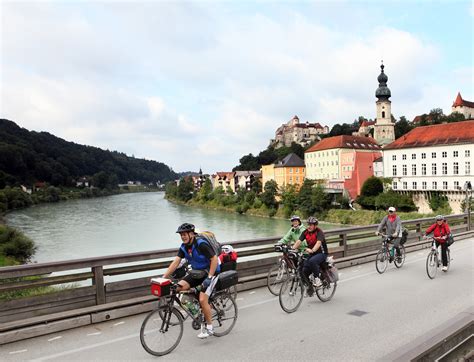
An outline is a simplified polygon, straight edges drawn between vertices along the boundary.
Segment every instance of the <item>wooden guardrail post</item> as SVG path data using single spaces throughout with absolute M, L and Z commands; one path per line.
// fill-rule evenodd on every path
M 106 300 L 105 295 L 105 289 L 104 282 L 103 267 L 101 266 L 96 266 L 91 268 L 94 275 L 93 282 L 94 287 L 95 285 L 96 293 L 96 303 L 97 305 L 101 304 L 105 304 Z
M 422 236 L 421 233 L 422 235 L 421 228 L 421 223 L 416 223 L 416 232 L 418 233 L 418 237 L 420 241 Z
M 340 246 L 342 246 L 344 247 L 343 252 L 343 257 L 346 257 L 347 255 L 347 248 L 348 250 L 347 243 L 347 234 L 345 233 L 339 235 L 341 239 Z

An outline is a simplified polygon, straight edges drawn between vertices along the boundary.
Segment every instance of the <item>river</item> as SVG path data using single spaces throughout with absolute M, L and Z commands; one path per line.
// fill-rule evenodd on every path
M 241 215 L 234 213 L 173 204 L 165 199 L 162 192 L 155 193 L 134 193 L 117 195 L 106 197 L 37 205 L 29 208 L 8 213 L 5 218 L 7 224 L 20 230 L 36 242 L 38 249 L 33 260 L 39 262 L 46 262 L 170 248 L 179 246 L 180 238 L 175 232 L 180 223 L 189 222 L 194 224 L 201 230 L 212 230 L 221 244 L 231 241 L 283 235 L 291 225 L 287 220 Z M 330 226 L 322 224 L 323 229 Z

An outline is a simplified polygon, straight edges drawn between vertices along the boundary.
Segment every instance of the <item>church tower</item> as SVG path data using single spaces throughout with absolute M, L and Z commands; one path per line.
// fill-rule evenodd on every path
M 374 137 L 378 144 L 384 146 L 394 141 L 395 137 L 394 124 L 391 118 L 391 101 L 388 99 L 392 96 L 390 90 L 387 86 L 388 77 L 384 72 L 384 66 L 382 62 L 381 68 L 381 72 L 377 79 L 379 83 L 379 86 L 374 94 L 378 99 L 376 102 L 376 113 L 377 111 L 376 122 L 374 128 Z

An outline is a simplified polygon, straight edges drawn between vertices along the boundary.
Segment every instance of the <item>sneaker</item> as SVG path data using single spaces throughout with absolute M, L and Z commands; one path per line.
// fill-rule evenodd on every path
M 319 278 L 315 278 L 313 282 L 313 286 L 316 288 L 320 288 L 322 285 L 321 280 Z
M 214 335 L 214 331 L 205 327 L 203 327 L 197 337 L 201 339 L 207 338 L 208 337 Z
M 392 263 L 394 259 L 394 257 L 392 256 L 390 256 L 389 261 L 389 263 Z
M 442 269 L 443 272 L 447 272 L 448 268 L 447 266 L 443 266 Z

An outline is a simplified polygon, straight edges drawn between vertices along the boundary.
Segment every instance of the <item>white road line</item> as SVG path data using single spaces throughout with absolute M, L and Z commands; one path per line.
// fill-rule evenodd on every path
M 116 323 L 115 322 L 114 326 L 118 326 L 126 323 L 123 321 L 120 322 Z
M 237 297 L 236 301 L 241 301 L 245 299 L 242 297 L 238 298 Z
M 102 333 L 100 332 L 96 332 L 94 333 L 90 333 L 86 335 L 88 336 L 94 336 L 99 335 Z
M 63 338 L 61 337 L 63 336 L 59 336 L 55 337 L 48 339 L 48 343 L 49 342 Z
M 12 351 L 8 353 L 11 355 L 21 353 L 27 352 L 27 349 L 22 349 L 24 350 Z
M 99 347 L 112 344 L 126 340 L 140 337 L 138 333 L 130 335 L 94 344 L 70 350 L 51 355 L 46 356 L 33 360 L 38 362 L 52 359 L 65 356 Z M 264 304 L 277 300 L 277 298 L 273 298 L 258 302 L 247 305 L 239 308 L 239 310 L 245 309 Z M 346 279 L 339 281 L 342 282 L 362 278 L 369 275 L 377 273 L 378 272 L 374 271 L 368 273 L 362 274 Z M 414 263 L 418 261 L 424 260 L 426 258 L 420 258 L 406 263 L 404 264 L 409 264 Z M 456 251 L 466 249 L 471 247 L 471 244 L 463 248 L 457 248 Z
M 248 293 L 251 294 L 249 295 L 254 294 L 256 293 L 256 291 L 252 291 Z

